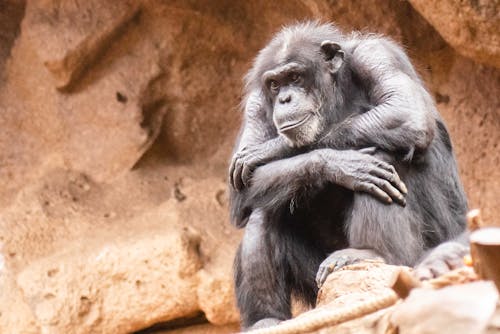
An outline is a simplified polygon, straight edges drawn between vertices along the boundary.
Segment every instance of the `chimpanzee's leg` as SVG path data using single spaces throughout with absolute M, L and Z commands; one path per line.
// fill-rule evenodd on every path
M 317 284 L 321 287 L 330 272 L 361 260 L 380 258 L 391 264 L 414 265 L 424 252 L 424 243 L 423 236 L 419 232 L 423 226 L 420 216 L 412 211 L 412 195 L 410 191 L 406 197 L 407 203 L 406 207 L 396 204 L 384 204 L 369 194 L 361 193 L 355 193 L 352 206 L 346 217 L 345 226 L 350 248 L 343 249 L 332 253 L 321 264 L 316 277 Z
M 317 269 L 325 254 L 315 247 L 313 243 L 304 238 L 300 230 L 288 221 L 284 222 L 276 221 L 283 217 L 269 217 L 261 210 L 255 210 L 251 215 L 247 224 L 244 236 L 235 260 L 235 275 L 237 300 L 242 319 L 242 325 L 243 329 L 266 327 L 276 324 L 291 317 L 291 292 L 309 304 L 314 305 L 317 293 L 317 287 L 314 280 Z
M 244 235 L 235 259 L 235 284 L 238 306 L 240 310 L 243 329 L 262 327 L 272 325 L 291 317 L 290 302 L 291 287 L 286 277 L 288 270 L 286 263 L 286 256 L 277 231 L 274 227 L 267 223 L 265 215 L 261 210 L 255 210 L 249 218 Z

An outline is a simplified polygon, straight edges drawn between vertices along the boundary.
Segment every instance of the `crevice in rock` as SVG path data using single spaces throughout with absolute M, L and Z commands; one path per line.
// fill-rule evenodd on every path
M 19 34 L 21 22 L 24 16 L 26 1 L 6 0 L 0 0 L 0 85 L 5 78 L 4 67 L 7 60 L 10 55 L 15 40 Z
M 203 312 L 200 312 L 195 315 L 191 317 L 187 317 L 175 319 L 170 321 L 162 322 L 153 325 L 147 328 L 135 332 L 132 334 L 152 334 L 158 331 L 171 330 L 201 324 L 208 323 L 208 320 Z
M 165 84 L 165 76 L 162 70 L 159 75 L 150 82 L 143 91 L 141 95 L 140 101 L 142 112 L 142 120 L 139 122 L 141 127 L 147 134 L 148 139 L 143 143 L 143 152 L 140 158 L 139 158 L 131 169 L 137 169 L 141 163 L 145 156 L 147 156 L 157 142 L 163 128 L 164 117 L 167 111 L 167 101 L 163 88 Z
M 57 81 L 57 88 L 62 91 L 67 92 L 71 92 L 76 84 L 94 64 L 98 63 L 102 57 L 110 47 L 120 36 L 124 34 L 131 25 L 138 20 L 140 13 L 140 8 L 136 5 L 135 8 L 121 18 L 117 25 L 109 30 L 100 31 L 100 36 L 89 36 L 75 49 L 68 52 L 63 59 L 51 61 L 45 61 L 45 65 L 53 74 Z

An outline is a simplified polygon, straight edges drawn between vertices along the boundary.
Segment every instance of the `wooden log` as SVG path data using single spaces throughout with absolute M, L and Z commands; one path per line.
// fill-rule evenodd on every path
M 488 227 L 486 228 L 481 228 L 471 233 L 470 237 L 471 247 L 471 253 L 475 272 L 476 272 L 481 279 L 492 280 L 496 285 L 498 290 L 500 291 L 500 228 L 496 227 Z

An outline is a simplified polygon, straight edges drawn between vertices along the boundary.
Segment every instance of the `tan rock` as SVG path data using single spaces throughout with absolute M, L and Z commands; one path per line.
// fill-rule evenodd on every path
M 87 67 L 91 65 L 105 50 L 109 44 L 123 29 L 126 24 L 137 14 L 139 9 L 138 2 L 130 1 L 105 2 L 99 1 L 68 1 L 46 0 L 44 1 L 29 1 L 27 7 L 24 28 L 38 52 L 43 62 L 52 74 L 58 88 L 67 88 L 79 78 Z
M 341 270 L 331 273 L 322 287 L 318 295 L 317 306 L 325 305 L 334 301 L 343 305 L 341 297 L 350 295 L 354 293 L 357 295 L 367 292 L 367 298 L 375 291 L 374 296 L 381 289 L 391 288 L 395 274 L 405 267 L 384 264 L 382 261 L 365 261 L 345 267 Z
M 91 176 L 98 181 L 109 181 L 130 170 L 150 147 L 160 132 L 163 116 L 166 111 L 165 105 L 160 101 L 162 97 L 151 94 L 152 87 L 162 72 L 157 62 L 157 55 L 149 46 L 143 45 L 147 57 L 137 54 L 124 55 L 111 64 L 107 70 L 112 69 L 111 73 L 92 82 L 83 93 L 73 93 L 70 98 L 62 100 L 62 109 L 69 111 L 61 115 L 61 123 L 66 130 L 63 135 L 62 153 L 71 168 L 81 171 Z M 132 80 L 135 85 L 128 85 Z M 99 141 L 99 145 L 92 144 Z
M 479 62 L 482 62 L 500 68 L 500 4 L 493 0 L 471 1 L 439 0 L 430 1 L 422 0 L 410 0 L 410 2 L 415 9 L 430 22 L 441 35 L 458 53 Z
M 0 333 L 20 333 L 33 334 L 40 333 L 40 329 L 32 312 L 25 300 L 21 291 L 17 285 L 12 274 L 7 268 L 2 254 L 0 252 Z
M 426 334 L 437 333 L 441 334 L 470 333 L 483 333 L 487 327 L 495 311 L 498 300 L 498 293 L 493 283 L 485 281 L 447 287 L 439 290 L 419 289 L 414 289 L 403 303 L 396 306 L 390 318 L 392 325 L 398 329 L 398 333 L 405 334 Z
M 133 214 L 134 210 L 124 211 L 118 215 L 112 211 L 101 186 L 82 174 L 56 169 L 50 171 L 41 178 L 41 182 L 23 191 L 11 207 L 0 214 L 0 240 L 4 240 L 6 263 L 13 268 L 12 283 L 21 287 L 2 297 L 20 307 L 19 315 L 24 315 L 21 305 L 33 317 L 17 317 L 9 307 L 0 323 L 11 332 L 34 325 L 51 333 L 105 333 L 109 332 L 124 333 L 148 327 L 156 323 L 193 316 L 203 311 L 210 322 L 222 325 L 238 321 L 232 286 L 232 261 L 239 233 L 228 234 L 226 222 L 227 202 L 225 198 L 225 184 L 217 179 L 194 180 L 186 178 L 176 183 L 171 199 L 145 212 L 126 219 L 121 215 Z M 24 304 L 16 300 L 27 300 Z M 95 210 L 88 211 L 88 205 Z
M 322 287 L 318 296 L 318 306 L 317 310 L 322 310 L 323 312 L 334 311 L 342 307 L 371 301 L 387 293 L 392 293 L 391 287 L 395 274 L 404 267 L 389 265 L 375 261 L 363 262 L 348 266 L 339 271 L 331 273 Z M 390 314 L 392 307 L 384 308 L 371 314 L 333 326 L 326 326 L 314 333 L 371 334 L 379 334 L 386 333 L 389 327 L 389 323 L 387 319 L 388 314 Z M 309 313 L 304 313 L 302 316 L 307 317 Z M 313 309 L 310 313 L 316 312 Z
M 240 234 L 227 225 L 227 196 L 225 183 L 218 180 L 209 179 L 200 181 L 185 178 L 177 184 L 176 190 L 179 198 L 183 198 L 178 205 L 178 209 L 181 221 L 188 221 L 200 231 L 204 231 L 200 248 L 201 255 L 204 261 L 204 268 L 198 272 L 199 282 L 197 293 L 200 310 L 203 311 L 208 321 L 216 325 L 221 325 L 239 322 L 239 316 L 235 303 L 235 299 L 233 287 L 233 260 Z M 205 230 L 210 226 L 210 231 Z
M 198 307 L 196 291 L 197 279 L 195 275 L 201 264 L 195 253 L 200 237 L 186 231 L 164 229 L 127 238 L 97 242 L 93 240 L 84 245 L 75 245 L 49 257 L 34 262 L 19 274 L 17 281 L 43 332 L 54 333 L 124 333 L 147 327 L 155 323 L 196 314 Z
M 130 169 L 149 148 L 159 133 L 165 111 L 165 92 L 156 88 L 158 80 L 164 73 L 159 64 L 159 51 L 151 40 L 140 38 L 141 32 L 129 21 L 138 13 L 139 3 L 135 1 L 123 1 L 104 3 L 97 1 L 29 1 L 26 10 L 26 15 L 22 25 L 22 34 L 13 52 L 19 61 L 11 64 L 12 77 L 28 77 L 29 79 L 13 80 L 6 91 L 7 96 L 2 98 L 11 109 L 7 113 L 16 113 L 10 105 L 28 91 L 33 98 L 34 105 L 29 102 L 18 108 L 23 111 L 35 107 L 43 100 L 44 109 L 39 118 L 32 113 L 23 130 L 39 146 L 34 153 L 43 151 L 44 146 L 52 146 L 51 153 L 61 154 L 67 166 L 85 173 L 100 181 L 109 181 Z M 40 67 L 40 62 L 48 66 L 56 78 L 58 87 L 65 87 L 72 90 L 61 93 L 53 89 L 53 83 L 48 79 L 46 70 Z M 27 149 L 34 145 L 26 142 Z M 21 139 L 19 146 L 24 147 Z
M 204 270 L 199 271 L 199 283 L 197 292 L 200 309 L 203 311 L 208 321 L 213 324 L 218 325 L 222 325 L 232 323 L 237 323 L 239 320 L 239 314 L 236 308 L 234 291 L 233 286 L 233 281 L 231 272 L 217 275 L 218 276 L 211 275 Z

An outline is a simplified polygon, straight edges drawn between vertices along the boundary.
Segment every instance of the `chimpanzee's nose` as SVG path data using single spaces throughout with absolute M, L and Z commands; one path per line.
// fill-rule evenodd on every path
M 289 103 L 291 100 L 291 94 L 284 94 L 279 97 L 279 102 L 282 104 Z

